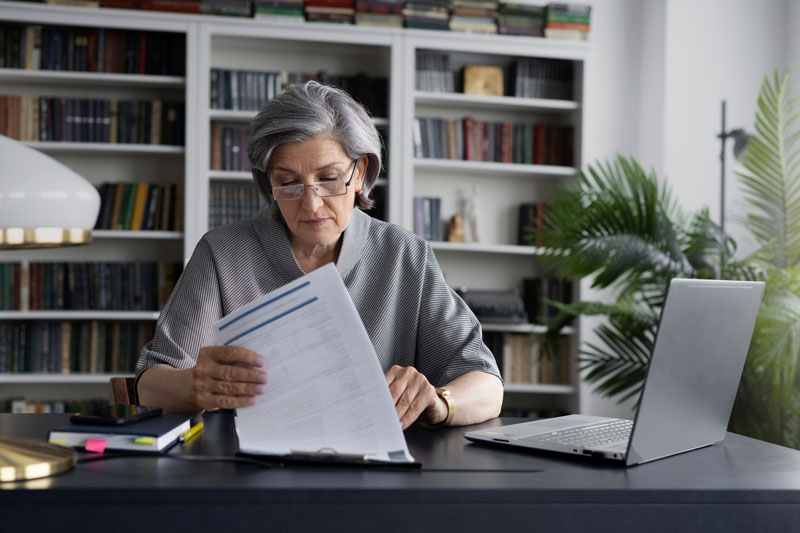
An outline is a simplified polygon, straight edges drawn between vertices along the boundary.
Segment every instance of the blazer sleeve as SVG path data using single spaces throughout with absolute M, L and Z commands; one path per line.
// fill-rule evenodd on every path
M 417 330 L 417 346 L 415 367 L 426 376 L 433 386 L 443 386 L 460 376 L 471 371 L 482 371 L 501 378 L 495 358 L 482 339 L 482 331 L 480 323 L 466 304 L 447 284 L 430 245 L 426 243 L 427 251 L 422 285 L 419 318 Z
M 222 305 L 217 271 L 209 244 L 201 238 L 157 321 L 153 339 L 143 347 L 138 360 L 136 370 L 136 383 L 144 371 L 156 365 L 167 365 L 180 369 L 190 368 L 195 366 L 199 348 L 213 344 L 212 324 L 222 317 Z

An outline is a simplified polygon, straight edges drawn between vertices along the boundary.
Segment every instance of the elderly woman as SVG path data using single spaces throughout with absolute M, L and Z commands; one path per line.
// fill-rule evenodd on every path
M 186 413 L 251 405 L 270 383 L 261 366 L 270 353 L 258 354 L 243 348 L 212 346 L 212 323 L 256 298 L 330 262 L 334 262 L 354 302 L 378 356 L 403 429 L 418 419 L 427 426 L 473 424 L 498 415 L 502 403 L 503 389 L 494 357 L 483 343 L 480 324 L 461 299 L 447 285 L 429 244 L 398 226 L 379 221 L 361 212 L 373 205 L 369 195 L 381 168 L 379 135 L 363 107 L 341 90 L 311 82 L 293 87 L 264 106 L 251 125 L 248 148 L 254 178 L 269 206 L 251 220 L 213 230 L 202 237 L 158 320 L 154 337 L 143 349 L 137 365 L 137 392 L 141 404 Z

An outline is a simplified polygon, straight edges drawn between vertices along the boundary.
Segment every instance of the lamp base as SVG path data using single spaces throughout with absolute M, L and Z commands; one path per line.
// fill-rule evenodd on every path
M 70 469 L 75 465 L 76 451 L 67 447 L 32 439 L 14 438 L 0 438 L 0 482 L 35 479 L 50 476 Z
M 10 228 L 0 228 L 0 250 L 45 248 L 89 244 L 92 240 L 91 231 L 79 228 L 59 228 L 55 227 L 25 228 L 12 227 Z

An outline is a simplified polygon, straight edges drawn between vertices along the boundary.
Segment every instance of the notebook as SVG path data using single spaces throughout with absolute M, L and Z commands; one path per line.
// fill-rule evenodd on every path
M 118 426 L 77 424 L 72 424 L 55 429 L 49 433 L 48 442 L 85 449 L 89 451 L 118 450 L 152 452 L 161 452 L 177 442 L 179 435 L 190 429 L 190 417 L 171 414 L 163 414 L 158 416 L 137 422 Z
M 572 415 L 468 432 L 464 436 L 472 441 L 603 458 L 635 465 L 710 445 L 723 440 L 748 350 L 765 286 L 764 282 L 681 279 L 673 279 L 668 288 L 635 419 L 630 420 L 581 415 Z

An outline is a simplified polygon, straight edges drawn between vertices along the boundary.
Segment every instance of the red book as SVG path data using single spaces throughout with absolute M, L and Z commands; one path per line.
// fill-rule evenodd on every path
M 199 14 L 201 11 L 201 2 L 198 0 L 149 0 L 150 7 L 148 9 L 156 11 L 178 12 L 185 13 L 195 13 Z
M 507 163 L 512 163 L 512 143 L 513 127 L 510 122 L 504 122 L 502 126 L 502 156 L 501 161 Z
M 474 160 L 473 131 L 473 120 L 470 116 L 463 119 L 463 128 L 464 152 L 463 156 L 464 160 Z
M 547 209 L 547 205 L 541 201 L 536 204 L 536 246 L 543 246 L 542 233 L 544 229 L 545 225 L 544 221 L 545 215 L 545 210 Z
M 305 7 L 331 7 L 350 8 L 354 8 L 354 0 L 305 0 Z
M 147 35 L 144 31 L 139 34 L 139 62 L 137 70 L 139 74 L 145 74 L 146 72 Z
M 481 149 L 480 158 L 481 161 L 489 161 L 489 123 L 485 121 L 481 122 L 480 135 L 480 145 Z

